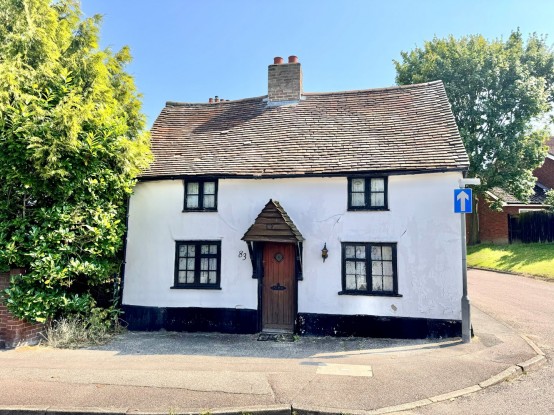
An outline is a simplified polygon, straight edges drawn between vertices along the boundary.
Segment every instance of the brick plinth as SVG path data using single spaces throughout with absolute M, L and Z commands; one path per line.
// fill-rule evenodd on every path
M 0 293 L 0 346 L 9 348 L 27 344 L 37 344 L 42 337 L 41 334 L 44 328 L 43 324 L 32 323 L 16 318 L 8 311 L 4 301 Z M 10 279 L 10 272 L 0 273 L 0 292 L 8 287 Z M 21 272 L 19 270 L 12 270 L 12 274 Z

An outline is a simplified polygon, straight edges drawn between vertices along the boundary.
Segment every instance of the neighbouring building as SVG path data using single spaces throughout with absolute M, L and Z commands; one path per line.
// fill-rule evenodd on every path
M 268 69 L 268 93 L 264 96 L 229 101 L 215 98 L 206 103 L 168 102 L 151 128 L 154 163 L 142 174 L 129 203 L 123 306 L 130 330 L 190 330 L 250 333 L 265 331 L 307 334 L 413 338 L 458 336 L 461 332 L 462 279 L 460 217 L 453 212 L 453 192 L 469 163 L 442 82 L 377 89 L 322 93 L 303 92 L 301 65 L 293 55 L 286 64 L 278 57 Z
M 520 213 L 532 211 L 539 211 L 547 209 L 549 206 L 545 204 L 546 194 L 548 191 L 554 188 L 554 137 L 552 136 L 546 144 L 548 147 L 548 153 L 541 167 L 534 170 L 533 174 L 537 179 L 533 192 L 529 200 L 525 201 L 520 200 L 502 188 L 496 187 L 485 193 L 486 198 L 480 198 L 477 205 L 479 233 L 479 241 L 485 243 L 493 243 L 504 244 L 514 242 L 519 240 L 518 232 L 517 218 Z M 489 201 L 501 201 L 502 207 L 502 211 L 497 211 L 489 206 Z

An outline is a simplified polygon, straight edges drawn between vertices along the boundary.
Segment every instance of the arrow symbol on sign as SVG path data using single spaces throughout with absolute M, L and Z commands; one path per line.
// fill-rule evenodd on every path
M 470 200 L 469 199 L 469 195 L 464 191 L 460 191 L 457 196 L 457 199 L 460 203 L 460 210 L 463 212 L 467 211 L 466 210 L 466 201 Z

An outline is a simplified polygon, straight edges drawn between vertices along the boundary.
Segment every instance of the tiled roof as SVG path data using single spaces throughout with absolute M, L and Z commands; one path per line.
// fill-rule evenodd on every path
M 152 127 L 152 147 L 154 162 L 141 177 L 148 178 L 193 175 L 245 176 L 250 177 L 353 173 L 351 172 L 424 171 L 467 169 L 469 164 L 442 82 L 437 82 L 381 89 L 327 93 L 305 93 L 297 104 L 268 106 L 266 97 L 261 97 L 210 104 L 167 103 Z
M 304 239 L 299 231 L 286 212 L 278 202 L 270 199 L 258 216 L 253 224 L 244 235 L 242 239 L 246 241 L 261 241 L 284 242 L 302 242 Z
M 508 205 L 513 204 L 544 204 L 546 197 L 546 193 L 549 189 L 538 182 L 534 187 L 532 194 L 527 202 L 523 202 L 505 190 L 499 187 L 495 187 L 489 190 L 494 196 L 500 199 Z

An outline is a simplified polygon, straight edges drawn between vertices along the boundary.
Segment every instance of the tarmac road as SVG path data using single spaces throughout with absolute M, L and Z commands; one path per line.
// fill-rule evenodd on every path
M 554 283 L 518 276 L 471 269 L 468 273 L 468 288 L 472 307 L 476 307 L 531 338 L 546 354 L 549 362 L 537 371 L 473 394 L 448 402 L 435 404 L 402 414 L 426 415 L 435 414 L 447 415 L 462 414 L 554 414 L 554 365 L 552 360 L 554 356 Z

